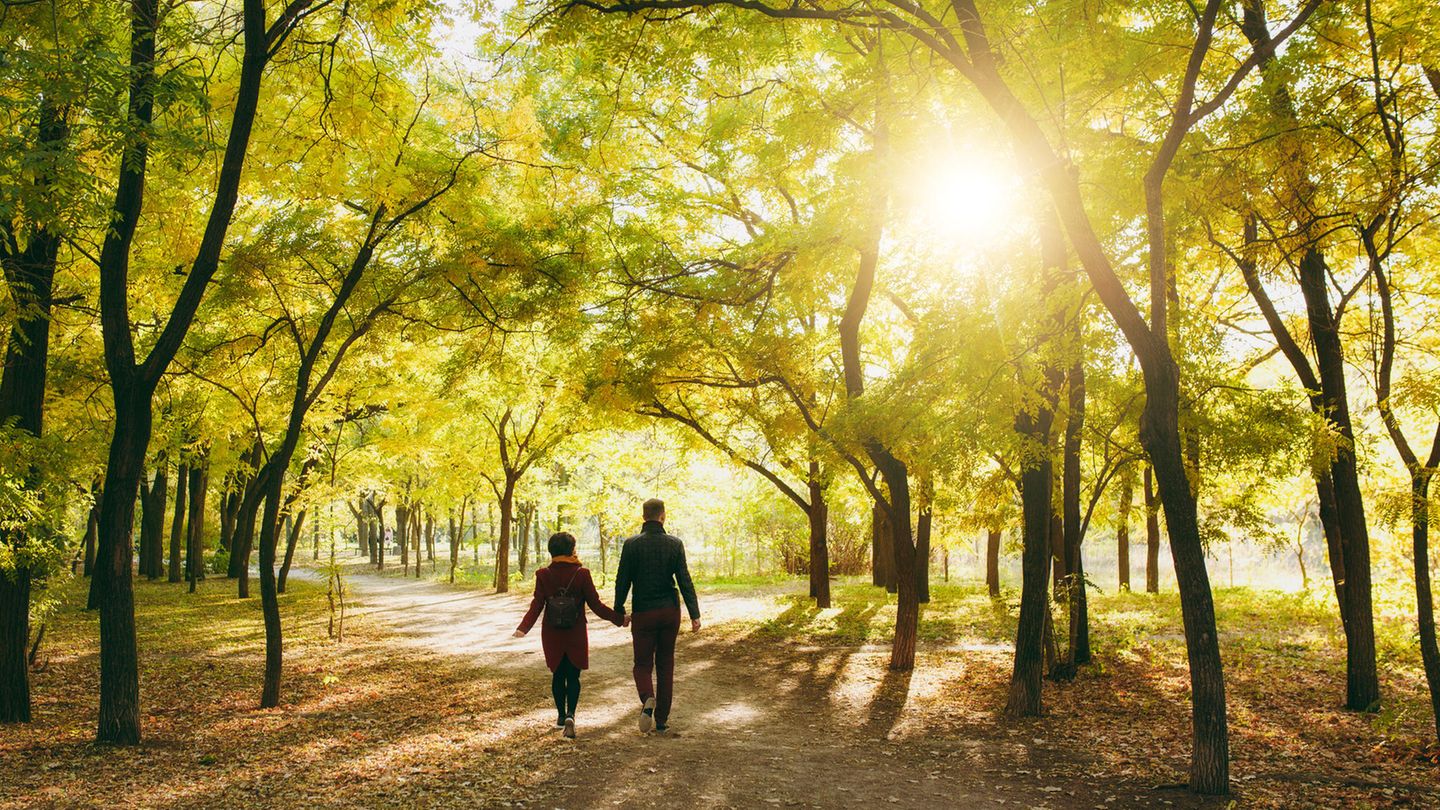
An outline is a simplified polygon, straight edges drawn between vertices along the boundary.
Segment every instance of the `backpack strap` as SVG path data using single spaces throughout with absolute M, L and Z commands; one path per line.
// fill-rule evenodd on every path
M 558 593 L 569 595 L 570 588 L 573 584 L 578 575 L 580 569 L 578 566 L 577 569 L 572 575 L 571 579 L 564 588 L 559 591 Z

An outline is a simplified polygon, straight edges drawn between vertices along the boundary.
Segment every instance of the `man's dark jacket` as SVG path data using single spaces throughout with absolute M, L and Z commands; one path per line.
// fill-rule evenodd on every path
M 645 521 L 640 533 L 624 541 L 616 577 L 616 594 L 614 609 L 623 613 L 627 597 L 633 589 L 633 613 L 678 606 L 682 594 L 690 618 L 694 620 L 700 617 L 696 593 L 688 570 L 683 543 L 677 538 L 666 533 L 662 524 L 656 521 Z

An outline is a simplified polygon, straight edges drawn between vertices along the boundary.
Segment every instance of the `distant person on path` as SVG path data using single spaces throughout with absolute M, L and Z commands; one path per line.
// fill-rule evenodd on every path
M 586 604 L 599 617 L 618 626 L 623 625 L 623 614 L 602 604 L 590 574 L 575 555 L 576 539 L 570 533 L 560 532 L 549 537 L 548 547 L 552 557 L 550 565 L 535 572 L 536 582 L 533 600 L 513 637 L 524 637 L 544 612 L 541 639 L 547 666 L 552 672 L 552 693 L 557 711 L 556 728 L 561 728 L 565 737 L 575 738 L 575 715 L 581 687 L 580 672 L 588 668 L 588 639 L 585 611 Z
M 664 530 L 665 504 L 659 499 L 649 499 L 642 506 L 643 525 L 639 534 L 624 541 L 616 576 L 616 609 L 623 614 L 627 597 L 633 589 L 633 608 L 626 620 L 631 629 L 634 655 L 634 677 L 642 708 L 639 720 L 640 732 L 667 732 L 672 700 L 675 646 L 681 622 L 680 599 L 682 594 L 693 631 L 699 631 L 701 626 L 697 597 L 687 566 L 683 543 Z M 652 670 L 656 677 L 652 684 Z

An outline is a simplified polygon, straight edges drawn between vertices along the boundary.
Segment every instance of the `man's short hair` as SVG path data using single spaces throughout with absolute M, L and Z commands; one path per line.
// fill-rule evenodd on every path
M 645 501 L 642 507 L 642 515 L 645 520 L 657 520 L 665 514 L 665 506 L 664 501 L 658 498 L 652 498 Z
M 552 535 L 548 541 L 548 548 L 552 557 L 565 556 L 573 554 L 576 547 L 576 539 L 572 534 L 565 532 L 559 532 Z

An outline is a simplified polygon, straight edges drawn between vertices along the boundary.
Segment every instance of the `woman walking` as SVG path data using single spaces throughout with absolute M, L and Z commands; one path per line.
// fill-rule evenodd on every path
M 585 611 L 587 605 L 597 616 L 618 626 L 622 625 L 624 616 L 602 603 L 588 569 L 584 568 L 575 554 L 576 541 L 573 535 L 560 531 L 549 538 L 548 547 L 552 557 L 551 565 L 536 571 L 536 585 L 531 605 L 513 636 L 519 638 L 528 633 L 543 612 L 541 639 L 547 666 L 552 672 L 552 691 L 557 711 L 556 728 L 563 728 L 565 738 L 575 738 L 574 717 L 580 692 L 580 673 L 588 667 L 588 639 Z

